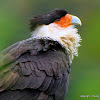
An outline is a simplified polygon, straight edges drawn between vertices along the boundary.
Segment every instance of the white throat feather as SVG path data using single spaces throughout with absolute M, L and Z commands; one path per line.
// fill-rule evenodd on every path
M 72 61 L 74 57 L 74 56 L 78 56 L 78 47 L 80 46 L 79 42 L 80 43 L 82 39 L 81 38 L 81 37 L 78 33 L 78 29 L 73 26 L 75 25 L 72 25 L 66 28 L 62 28 L 56 24 L 54 23 L 52 23 L 48 25 L 42 25 L 36 28 L 32 33 L 32 38 L 42 39 L 41 38 L 51 39 L 55 41 L 58 41 L 68 52 L 69 53 L 71 62 L 72 62 Z

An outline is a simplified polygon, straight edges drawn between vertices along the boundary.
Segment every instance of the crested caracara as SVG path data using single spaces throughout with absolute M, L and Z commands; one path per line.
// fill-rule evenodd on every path
M 30 38 L 16 43 L 7 48 L 0 53 L 0 100 L 64 100 L 68 87 L 69 79 L 70 68 L 73 58 L 78 55 L 78 47 L 80 46 L 79 42 L 81 41 L 81 36 L 77 33 L 78 31 L 75 27 L 75 25 L 81 25 L 81 22 L 79 18 L 70 14 L 68 14 L 66 10 L 62 9 L 54 9 L 54 10 L 46 14 L 35 17 L 30 20 L 30 28 L 32 35 L 32 37 Z

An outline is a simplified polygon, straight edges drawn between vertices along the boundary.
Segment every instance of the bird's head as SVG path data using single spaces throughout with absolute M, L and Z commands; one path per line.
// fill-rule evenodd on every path
M 76 16 L 74 16 L 70 14 L 66 14 L 65 16 L 61 17 L 61 18 L 54 21 L 54 23 L 58 25 L 62 28 L 66 28 L 71 25 L 80 25 L 81 27 L 81 20 Z
M 71 25 L 81 25 L 81 20 L 76 16 L 72 16 L 74 15 L 68 14 L 68 12 L 66 10 L 62 9 L 56 9 L 58 8 L 55 9 L 48 13 L 43 15 L 37 16 L 31 19 L 30 22 L 30 30 L 33 31 L 34 31 L 35 28 L 41 25 L 48 25 L 52 23 L 54 23 L 58 25 L 62 28 L 66 28 Z
M 73 60 L 74 55 L 78 56 L 78 48 L 80 45 L 79 43 L 81 39 L 80 35 L 77 33 L 78 31 L 75 27 L 75 25 L 81 25 L 81 20 L 76 16 L 74 16 L 68 13 L 66 10 L 62 9 L 54 9 L 54 10 L 46 14 L 32 18 L 30 21 L 30 27 L 32 34 L 32 38 L 41 38 L 50 39 L 56 41 L 57 41 L 69 52 L 71 60 L 72 58 Z

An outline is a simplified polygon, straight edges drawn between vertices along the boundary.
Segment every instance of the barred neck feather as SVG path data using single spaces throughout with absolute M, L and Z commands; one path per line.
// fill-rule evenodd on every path
M 79 42 L 80 43 L 82 39 L 81 40 L 81 36 L 77 33 L 79 31 L 73 26 L 75 25 L 72 25 L 66 28 L 62 28 L 57 25 L 58 24 L 52 23 L 48 25 L 42 25 L 36 28 L 32 33 L 32 37 L 34 38 L 41 39 L 41 38 L 50 39 L 56 41 L 58 41 L 68 52 L 69 53 L 71 62 L 72 62 L 72 61 L 74 57 L 74 56 L 78 56 L 78 47 L 80 46 Z

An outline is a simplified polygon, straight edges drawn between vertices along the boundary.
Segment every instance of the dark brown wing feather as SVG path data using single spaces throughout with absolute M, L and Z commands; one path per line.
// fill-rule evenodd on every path
M 17 44 L 13 45 L 14 48 L 10 47 L 12 49 L 8 49 L 2 52 L 2 54 L 0 54 L 0 56 L 3 55 L 1 59 L 2 59 L 0 62 L 2 63 L 0 69 L 0 100 L 63 100 L 64 98 L 65 93 L 68 86 L 68 80 L 69 68 L 70 68 L 68 59 L 67 55 L 63 52 L 59 44 L 55 44 L 54 40 L 53 42 L 49 40 L 35 40 L 35 41 L 30 39 L 25 41 Z M 14 50 L 20 50 L 15 52 Z M 5 59 L 10 59 L 6 61 L 5 60 Z M 25 45 L 25 42 L 26 43 L 28 44 Z M 48 45 L 48 47 L 46 46 L 44 45 Z M 6 55 L 11 55 L 9 56 Z M 8 54 L 7 52 L 8 50 Z M 3 60 L 3 64 L 2 62 Z

